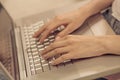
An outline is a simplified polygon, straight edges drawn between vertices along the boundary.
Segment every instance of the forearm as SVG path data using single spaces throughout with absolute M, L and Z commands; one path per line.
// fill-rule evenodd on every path
M 104 46 L 105 46 L 106 52 L 106 53 L 110 53 L 120 55 L 120 35 L 113 35 L 109 36 L 105 36 L 102 41 Z
M 114 0 L 93 0 L 91 1 L 85 5 L 80 8 L 79 7 L 80 14 L 84 14 L 81 16 L 84 16 L 86 19 L 91 16 L 103 10 L 111 5 Z
M 80 10 L 80 14 L 84 14 L 81 16 L 85 19 L 86 19 L 91 16 L 97 13 L 98 13 L 111 5 L 114 0 L 93 0 L 87 4 L 83 6 L 78 10 Z M 120 35 L 113 35 L 109 36 L 105 36 L 105 39 L 104 37 L 102 41 L 104 46 L 105 46 L 106 52 L 106 53 L 110 53 L 120 55 Z

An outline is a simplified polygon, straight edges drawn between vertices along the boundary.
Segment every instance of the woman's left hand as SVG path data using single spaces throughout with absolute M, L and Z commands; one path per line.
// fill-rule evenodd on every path
M 62 55 L 56 59 L 52 62 L 52 65 L 56 65 L 66 60 L 72 59 L 76 59 L 90 57 L 104 55 L 102 54 L 107 53 L 107 50 L 104 43 L 105 43 L 105 39 L 107 38 L 100 36 L 102 37 L 98 36 L 100 37 L 91 36 L 87 36 L 73 35 L 69 35 L 65 37 L 64 37 L 59 40 L 58 40 L 53 43 L 47 48 L 43 51 L 42 50 L 42 54 L 41 54 L 45 60 L 46 59 L 47 59 L 57 55 Z

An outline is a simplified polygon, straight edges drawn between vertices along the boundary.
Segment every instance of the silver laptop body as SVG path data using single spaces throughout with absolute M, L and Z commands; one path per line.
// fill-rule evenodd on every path
M 49 61 L 45 61 L 40 55 L 40 51 L 47 47 L 51 43 L 54 41 L 54 33 L 49 36 L 48 39 L 46 39 L 42 45 L 38 42 L 37 43 L 37 39 L 32 38 L 32 36 L 36 30 L 37 31 L 43 25 L 48 21 L 51 19 L 60 12 L 62 12 L 62 9 L 53 10 L 46 12 L 42 12 L 44 13 L 37 14 L 23 18 L 15 22 L 13 22 L 13 26 L 14 26 L 11 30 L 12 42 L 14 49 L 13 47 L 14 57 L 14 64 L 15 68 L 14 72 L 15 76 L 14 75 L 15 80 L 73 80 L 78 79 L 82 76 L 80 71 L 81 63 L 82 61 L 86 60 L 86 61 L 91 59 L 92 58 L 88 59 L 72 60 L 70 60 L 65 62 L 59 65 L 55 66 L 51 66 Z M 94 36 L 95 33 L 92 30 L 88 22 L 86 21 L 84 25 L 80 28 L 71 34 L 79 35 L 83 35 Z M 60 30 L 61 29 L 56 29 L 55 34 L 56 35 Z M 64 8 L 63 12 L 65 10 Z M 55 59 L 55 58 L 56 57 L 52 58 Z M 61 27 L 62 29 L 62 26 Z
M 22 22 L 20 26 L 16 28 L 15 29 L 16 40 L 18 52 L 18 57 L 20 72 L 20 76 L 21 80 L 33 80 L 31 79 L 38 80 L 70 80 L 79 79 L 80 72 L 79 71 L 79 61 L 72 61 L 65 63 L 63 63 L 57 66 L 52 66 L 51 67 L 50 62 L 46 62 L 40 55 L 40 51 L 44 49 L 39 48 L 44 46 L 44 48 L 49 45 L 49 43 L 53 42 L 53 40 L 54 36 L 52 35 L 49 36 L 50 40 L 45 39 L 47 40 L 43 43 L 43 45 L 39 45 L 39 42 L 35 43 L 34 41 L 35 40 L 31 38 L 35 31 L 37 30 L 44 25 L 47 21 L 51 19 L 51 17 L 52 17 L 56 15 L 54 10 L 52 11 L 50 11 L 33 16 L 31 16 L 22 20 Z M 85 28 L 80 28 L 80 29 L 74 32 L 74 34 L 82 35 L 86 35 L 90 36 L 94 35 L 89 26 L 87 26 L 87 22 L 84 27 Z M 28 30 L 29 28 L 28 33 L 24 30 L 27 28 Z M 29 36 L 31 40 L 26 40 Z M 31 48 L 35 46 L 38 45 L 37 48 Z M 31 46 L 28 44 L 32 44 Z M 27 35 L 27 37 L 24 36 Z M 37 45 L 32 45 L 35 44 Z

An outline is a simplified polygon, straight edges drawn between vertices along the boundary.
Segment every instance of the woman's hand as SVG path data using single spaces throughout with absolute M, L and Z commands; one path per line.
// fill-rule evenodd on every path
M 107 47 L 106 48 L 106 43 L 110 41 L 111 38 L 110 38 L 106 36 L 101 37 L 99 36 L 100 37 L 91 36 L 87 36 L 73 35 L 69 35 L 65 37 L 64 37 L 59 40 L 56 41 L 43 51 L 41 55 L 42 55 L 44 59 L 47 59 L 57 55 L 61 55 L 61 56 L 54 60 L 52 64 L 55 65 L 60 63 L 66 60 L 72 59 L 76 59 L 90 57 L 103 55 L 104 53 L 108 53 L 109 51 Z
M 65 36 L 72 32 L 81 26 L 87 17 L 83 12 L 85 11 L 75 10 L 77 11 L 75 11 L 61 15 L 58 16 L 54 18 L 54 19 L 47 23 L 35 33 L 33 37 L 35 37 L 35 38 L 39 36 L 40 35 L 41 35 L 40 42 L 42 43 L 43 42 L 45 38 L 47 38 L 48 35 L 57 28 L 62 25 L 66 26 L 65 27 L 65 29 L 58 34 L 56 38 L 57 39 Z
M 60 15 L 54 18 L 54 19 L 47 23 L 39 30 L 34 34 L 34 37 L 37 37 L 42 34 L 42 36 L 40 40 L 40 42 L 43 42 L 45 38 L 49 35 L 49 33 L 61 25 L 65 25 L 65 29 L 57 35 L 57 38 L 63 37 L 63 36 L 67 35 L 75 30 L 82 25 L 85 20 L 89 17 L 95 14 L 108 7 L 114 0 L 104 0 L 106 1 L 102 0 L 93 0 L 91 1 L 86 4 L 82 6 L 78 9 L 72 12 L 67 13 L 62 15 Z

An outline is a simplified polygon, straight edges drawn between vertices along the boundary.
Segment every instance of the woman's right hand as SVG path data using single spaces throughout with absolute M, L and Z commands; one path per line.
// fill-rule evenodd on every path
M 62 25 L 66 26 L 65 27 L 65 29 L 59 33 L 57 34 L 56 39 L 62 38 L 63 37 L 67 35 L 75 30 L 81 26 L 86 19 L 87 18 L 85 14 L 81 13 L 83 12 L 79 10 L 76 10 L 62 15 L 57 16 L 52 20 L 47 23 L 41 28 L 36 32 L 35 33 L 33 36 L 33 37 L 37 38 L 40 34 L 41 36 L 40 40 L 41 44 L 44 40 L 45 39 L 46 39 L 49 34 L 57 28 Z

